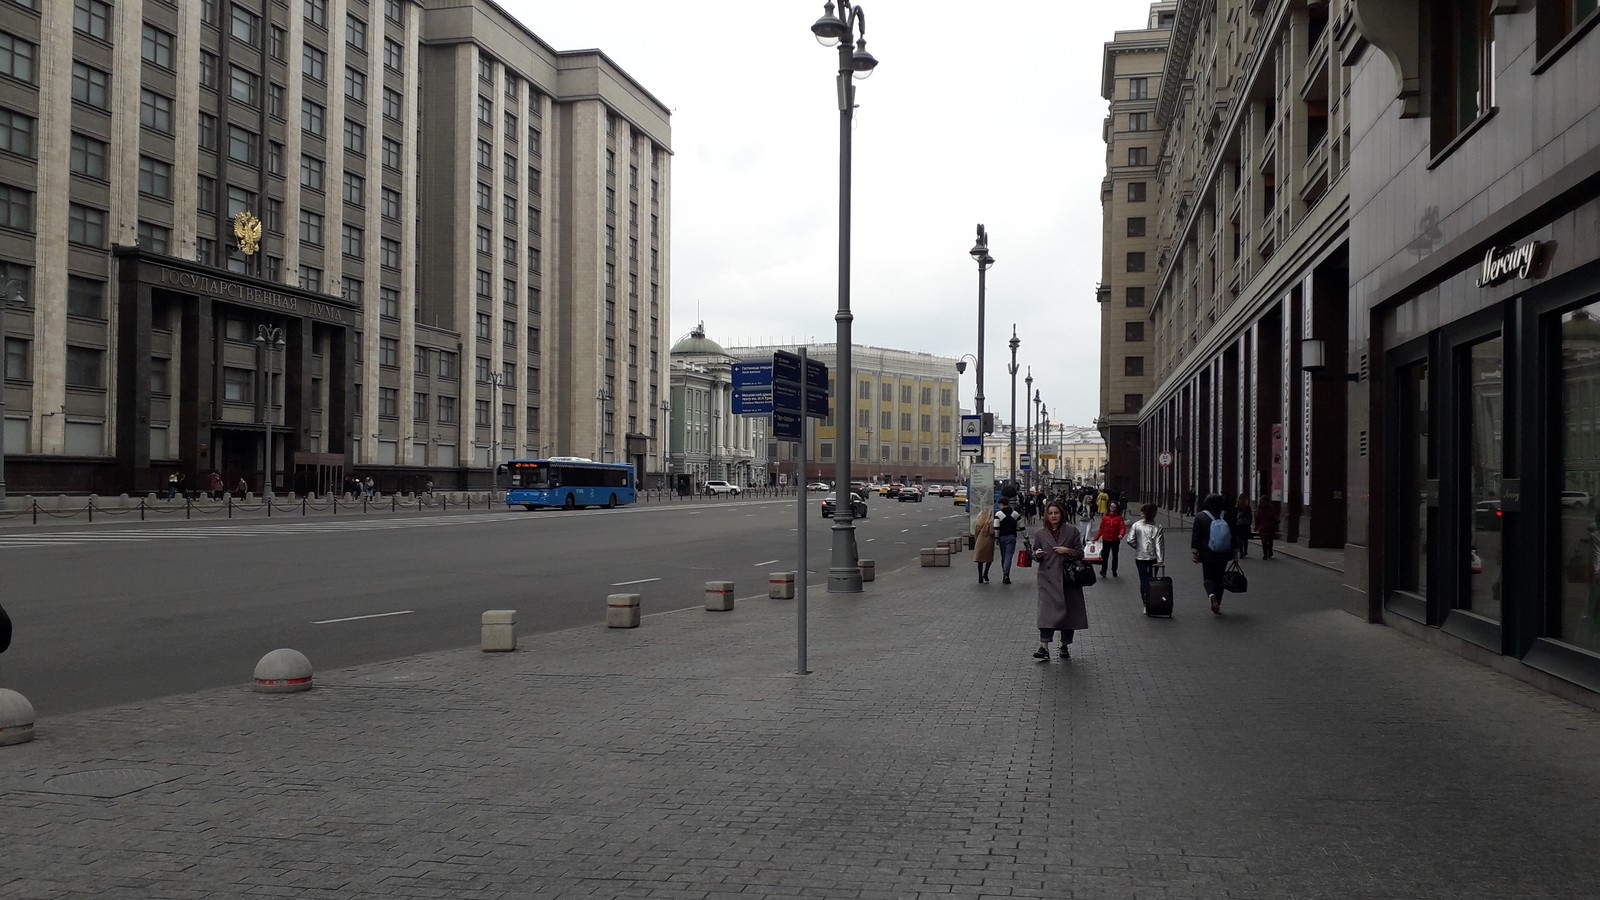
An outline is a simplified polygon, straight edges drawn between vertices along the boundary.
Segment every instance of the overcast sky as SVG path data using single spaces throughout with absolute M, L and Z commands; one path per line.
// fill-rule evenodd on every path
M 1100 185 L 1105 167 L 1100 80 L 1103 45 L 1117 31 L 1144 27 L 1149 0 L 968 0 L 865 0 L 866 41 L 879 66 L 858 88 L 854 122 L 852 307 L 854 343 L 956 356 L 977 351 L 977 267 L 969 255 L 978 222 L 986 224 L 995 265 L 986 276 L 985 405 L 1006 420 L 1010 407 L 1009 340 L 1015 322 L 1019 334 L 1018 421 L 1028 366 L 1053 419 L 1086 426 L 1098 415 L 1099 317 L 1093 293 L 1100 274 Z M 501 0 L 530 30 L 558 50 L 599 48 L 673 111 L 671 340 L 703 321 L 710 337 L 722 344 L 834 341 L 837 303 L 838 118 L 834 82 L 838 51 L 821 48 L 808 29 L 824 10 L 820 1 L 762 0 L 717 4 L 640 0 Z M 962 378 L 961 405 L 973 406 L 975 367 Z

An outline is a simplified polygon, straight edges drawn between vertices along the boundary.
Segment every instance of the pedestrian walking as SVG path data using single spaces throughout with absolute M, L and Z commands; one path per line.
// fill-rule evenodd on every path
M 1251 533 L 1253 521 L 1253 513 L 1247 496 L 1241 491 L 1236 500 L 1232 518 L 1230 523 L 1234 533 L 1234 541 L 1235 549 L 1239 557 L 1248 557 L 1249 538 Z
M 1108 504 L 1107 514 L 1102 518 L 1099 529 L 1094 534 L 1095 539 L 1101 541 L 1102 549 L 1100 575 L 1105 576 L 1109 567 L 1111 577 L 1117 577 L 1120 544 L 1126 533 L 1126 524 L 1119 505 L 1114 501 Z
M 363 484 L 363 488 L 366 498 L 370 500 L 373 499 L 375 492 L 375 482 L 370 475 L 365 478 Z
M 236 486 L 236 492 L 239 500 L 244 500 L 248 492 L 248 484 L 245 478 L 241 476 Z
M 1095 509 L 1098 515 L 1103 516 L 1107 513 L 1110 502 L 1110 498 L 1109 493 L 1103 489 L 1098 492 L 1095 498 Z
M 1164 566 L 1164 529 L 1154 520 L 1159 508 L 1155 503 L 1147 503 L 1140 508 L 1141 519 L 1135 522 L 1127 531 L 1126 541 L 1133 551 L 1135 564 L 1139 574 L 1141 601 L 1148 607 L 1150 583 L 1154 568 Z
M 220 475 L 217 471 L 212 471 L 208 477 L 208 488 L 211 498 L 218 501 L 222 500 L 225 492 L 223 481 Z
M 1258 501 L 1255 514 L 1255 531 L 1261 543 L 1263 560 L 1273 558 L 1273 548 L 1279 523 L 1279 515 L 1276 504 L 1272 502 L 1269 494 L 1263 494 Z
M 979 516 L 974 537 L 974 561 L 977 566 L 977 576 L 979 585 L 989 583 L 989 572 L 995 557 L 996 546 L 992 512 L 986 511 Z
M 1088 628 L 1082 587 L 1066 584 L 1066 564 L 1083 560 L 1084 537 L 1077 527 L 1067 521 L 1065 507 L 1053 502 L 1045 506 L 1043 526 L 1034 534 L 1032 555 L 1035 565 L 1038 610 L 1036 623 L 1039 631 L 1039 645 L 1032 658 L 1042 661 L 1049 660 L 1049 645 L 1057 630 L 1061 633 L 1059 656 L 1063 660 L 1070 657 L 1069 647 L 1076 631 Z
M 1183 512 L 1185 516 L 1193 517 L 1195 514 L 1196 493 L 1192 487 L 1185 490 L 1183 497 Z
M 1003 584 L 1011 584 L 1010 572 L 1015 557 L 1018 528 L 1022 520 L 1021 514 L 1012 506 L 1011 497 L 1002 494 L 999 501 L 1000 507 L 994 514 L 994 530 L 998 545 L 998 551 L 1001 555 Z
M 1191 541 L 1193 562 L 1201 565 L 1203 582 L 1213 614 L 1221 614 L 1222 578 L 1227 565 L 1234 557 L 1233 530 L 1226 516 L 1226 500 L 1221 494 L 1208 494 L 1201 506 L 1203 515 L 1197 515 L 1193 524 Z
M 174 472 L 169 474 L 167 479 L 165 495 L 166 499 L 174 499 L 178 494 L 180 482 L 178 473 Z

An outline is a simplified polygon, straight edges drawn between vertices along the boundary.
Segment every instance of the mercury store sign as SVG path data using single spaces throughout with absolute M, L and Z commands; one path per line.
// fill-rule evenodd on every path
M 1520 245 L 1490 248 L 1484 256 L 1476 285 L 1481 288 L 1499 284 L 1513 277 L 1525 279 L 1542 275 L 1548 242 L 1531 241 Z

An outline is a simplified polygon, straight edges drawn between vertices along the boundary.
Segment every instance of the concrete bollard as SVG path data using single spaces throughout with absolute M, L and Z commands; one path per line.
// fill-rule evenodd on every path
M 935 548 L 935 554 L 934 567 L 950 567 L 951 552 L 947 547 Z
M 711 581 L 705 583 L 705 609 L 709 611 L 733 611 L 735 600 L 735 586 L 733 581 Z
M 951 539 L 952 543 L 952 551 L 958 553 L 966 549 L 966 535 L 957 535 Z
M 254 672 L 254 690 L 258 692 L 277 693 L 297 692 L 309 690 L 313 687 L 313 671 L 309 660 L 300 652 L 292 649 L 282 648 L 267 653 L 258 663 Z
M 771 572 L 769 576 L 769 599 L 793 599 L 795 595 L 795 584 L 796 572 Z
M 501 652 L 514 651 L 516 647 L 515 627 L 516 619 L 516 610 L 490 610 L 482 613 L 481 622 L 481 640 L 483 652 Z
M 613 594 L 608 596 L 607 621 L 608 628 L 632 628 L 639 627 L 641 619 L 640 614 L 640 602 L 641 594 Z
M 871 559 L 858 559 L 858 564 L 863 582 L 872 582 L 875 578 L 875 560 Z
M 920 563 L 921 567 L 931 567 L 935 566 L 935 558 L 936 548 L 920 548 Z
M 29 701 L 22 695 L 12 690 L 0 688 L 0 746 L 24 743 L 34 739 L 35 713 Z

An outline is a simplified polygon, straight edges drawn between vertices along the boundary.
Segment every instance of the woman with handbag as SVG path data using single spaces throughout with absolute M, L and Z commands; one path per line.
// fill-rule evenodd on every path
M 1119 504 L 1113 501 L 1108 504 L 1108 512 L 1102 519 L 1099 527 L 1094 536 L 1096 540 L 1101 542 L 1102 552 L 1100 568 L 1100 576 L 1106 576 L 1108 564 L 1111 576 L 1116 577 L 1120 543 L 1126 532 L 1126 524 Z
M 986 511 L 980 514 L 976 528 L 973 547 L 974 553 L 973 559 L 977 566 L 978 583 L 983 584 L 989 583 L 989 571 L 995 556 L 995 539 L 991 512 Z
M 1050 502 L 1045 508 L 1043 525 L 1032 538 L 1032 558 L 1035 562 L 1038 603 L 1037 625 L 1041 642 L 1032 657 L 1040 661 L 1049 660 L 1049 643 L 1058 629 L 1061 633 L 1060 658 L 1067 659 L 1075 631 L 1087 629 L 1088 625 L 1082 587 L 1069 581 L 1069 567 L 1087 572 L 1092 584 L 1093 569 L 1083 562 L 1084 537 L 1073 524 L 1066 521 L 1067 513 L 1062 503 Z

